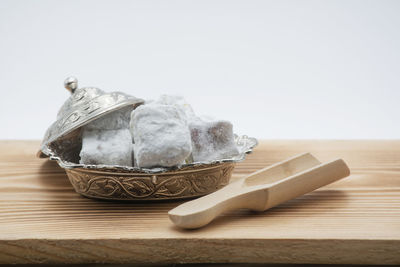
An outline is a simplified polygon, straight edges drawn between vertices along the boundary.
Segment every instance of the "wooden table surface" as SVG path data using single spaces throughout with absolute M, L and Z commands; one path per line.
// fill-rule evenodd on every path
M 400 141 L 272 141 L 263 141 L 246 160 L 236 165 L 233 180 L 266 166 L 302 152 L 311 152 L 324 161 L 341 157 L 347 162 L 352 172 L 350 177 L 288 202 L 268 211 L 259 213 L 245 210 L 239 210 L 225 214 L 204 228 L 196 230 L 179 230 L 168 220 L 167 211 L 183 202 L 177 201 L 154 203 L 119 203 L 87 199 L 75 193 L 64 172 L 55 162 L 34 158 L 39 141 L 0 141 L 0 263 L 191 263 L 218 262 L 279 263 L 371 264 L 400 264 Z

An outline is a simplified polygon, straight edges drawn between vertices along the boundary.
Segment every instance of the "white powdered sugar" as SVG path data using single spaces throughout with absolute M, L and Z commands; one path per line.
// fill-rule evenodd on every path
M 132 166 L 132 147 L 133 147 L 131 134 L 128 129 L 106 130 L 96 130 L 84 129 L 82 137 L 82 148 L 80 154 L 80 163 L 82 164 L 109 165 Z
M 80 164 L 97 164 L 127 166 L 132 166 L 132 148 L 133 150 L 132 138 L 128 128 L 129 128 L 130 114 L 133 108 L 134 107 L 126 107 L 119 110 L 115 111 L 89 123 L 83 127 L 82 140 L 82 148 L 80 154 Z
M 188 121 L 196 117 L 196 116 L 190 104 L 186 102 L 186 101 L 182 96 L 168 95 L 161 95 L 155 102 L 155 103 L 164 105 L 168 105 L 176 107 L 180 112 L 182 112 Z
M 164 167 L 170 167 L 182 164 L 192 151 L 190 133 L 186 119 L 180 110 L 172 105 L 165 105 L 154 103 L 149 104 L 140 106 L 132 112 L 130 125 L 131 133 L 134 139 L 134 151 L 136 166 L 146 168 L 161 166 Z
M 94 130 L 109 130 L 124 129 L 128 129 L 129 127 L 130 118 L 130 114 L 134 107 L 130 106 L 129 106 L 116 111 L 114 111 L 106 115 L 102 116 L 102 117 L 91 122 L 84 126 L 85 129 Z
M 193 149 L 192 154 L 193 161 L 198 162 L 205 162 L 220 159 L 228 159 L 238 154 L 239 153 L 235 141 L 234 142 L 233 127 L 229 121 L 219 120 L 206 120 L 203 118 L 197 118 L 196 120 L 192 120 L 189 124 L 190 129 Z

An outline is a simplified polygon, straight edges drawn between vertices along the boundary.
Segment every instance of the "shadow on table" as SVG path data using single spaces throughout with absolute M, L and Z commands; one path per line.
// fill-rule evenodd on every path
M 335 211 L 347 207 L 348 203 L 348 197 L 347 192 L 340 190 L 318 190 L 299 197 L 281 204 L 275 207 L 262 212 L 254 211 L 243 209 L 227 212 L 213 220 L 210 224 L 198 229 L 182 229 L 175 226 L 170 226 L 175 230 L 183 233 L 194 232 L 199 232 L 203 230 L 210 230 L 218 228 L 228 227 L 233 224 L 237 224 L 244 223 L 244 224 L 251 223 L 252 220 L 257 220 L 261 217 L 267 219 L 294 217 L 297 215 L 312 217 L 317 216 L 326 216 Z
M 56 161 L 46 160 L 48 159 L 43 159 L 43 163 L 40 166 L 38 172 L 39 182 L 43 184 L 47 190 L 55 191 L 59 190 L 63 191 L 67 190 L 69 191 L 73 190 L 73 188 L 69 181 L 67 176 L 64 170 L 58 165 Z

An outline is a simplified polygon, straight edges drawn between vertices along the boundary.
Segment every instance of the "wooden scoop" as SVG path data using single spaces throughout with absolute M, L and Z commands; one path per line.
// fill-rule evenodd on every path
M 236 181 L 213 193 L 197 199 L 185 203 L 169 211 L 169 217 L 173 223 L 182 228 L 198 228 L 207 224 L 222 213 L 227 211 L 241 208 L 245 208 L 257 211 L 263 211 L 289 200 L 297 197 L 348 176 L 350 171 L 346 164 L 341 158 L 327 163 L 322 163 L 309 153 L 305 153 L 265 168 L 253 173 L 248 176 Z

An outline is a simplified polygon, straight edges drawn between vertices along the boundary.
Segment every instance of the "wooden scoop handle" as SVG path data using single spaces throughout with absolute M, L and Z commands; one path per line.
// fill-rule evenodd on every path
M 253 210 L 262 211 L 301 195 L 312 191 L 322 186 L 326 185 L 349 175 L 350 171 L 344 161 L 340 159 L 327 163 L 318 165 L 310 159 L 306 159 L 304 155 L 295 160 L 303 163 L 295 165 L 301 170 L 295 174 L 289 173 L 288 177 L 265 184 L 252 185 L 244 181 L 249 181 L 257 175 L 258 179 L 262 174 L 267 175 L 276 172 L 274 168 L 286 169 L 289 162 L 259 171 L 245 178 L 231 184 L 222 189 L 204 197 L 184 203 L 169 212 L 170 219 L 178 226 L 184 228 L 198 228 L 207 224 L 219 215 L 224 212 L 241 208 L 247 208 Z M 300 169 L 305 168 L 307 164 L 313 166 L 305 170 Z M 293 165 L 293 159 L 290 163 Z
M 268 185 L 294 174 L 308 169 L 321 164 L 316 158 L 309 153 L 304 153 L 267 167 L 237 181 L 213 193 L 192 201 L 187 202 L 170 211 L 169 216 L 172 221 L 180 227 L 189 228 L 198 228 L 208 223 L 220 214 L 226 211 L 242 208 L 247 208 L 255 210 L 262 210 L 266 199 L 265 191 L 253 192 L 254 186 L 264 185 Z
M 226 187 L 206 196 L 184 203 L 174 209 L 169 211 L 169 218 L 179 227 L 192 229 L 202 227 L 210 222 L 219 215 L 227 211 L 243 208 L 247 208 L 255 210 L 262 210 L 264 204 L 267 196 L 263 191 L 251 192 L 242 191 L 241 185 L 244 181 L 239 181 L 233 183 Z

